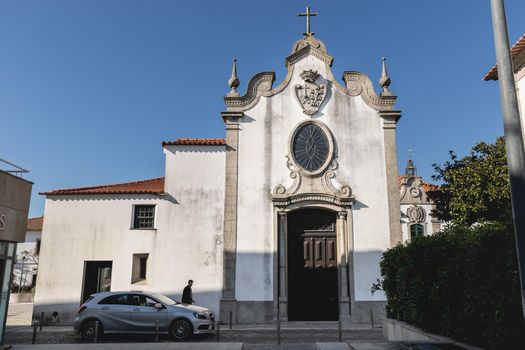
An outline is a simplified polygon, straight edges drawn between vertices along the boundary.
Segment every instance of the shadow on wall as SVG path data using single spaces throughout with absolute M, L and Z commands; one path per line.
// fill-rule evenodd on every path
M 355 252 L 348 262 L 349 268 L 347 278 L 350 283 L 347 290 L 352 302 L 350 314 L 353 323 L 368 323 L 372 317 L 377 320 L 381 319 L 385 300 L 383 293 L 379 291 L 372 295 L 371 290 L 372 286 L 380 276 L 379 262 L 383 253 L 378 250 L 371 251 Z M 243 283 L 237 286 L 237 296 L 244 300 L 243 307 L 251 308 L 249 303 L 253 301 L 254 310 L 244 310 L 248 313 L 256 313 L 261 303 L 272 303 L 274 298 L 273 294 L 274 288 L 273 283 L 277 280 L 277 276 L 273 276 L 274 270 L 274 253 L 242 253 L 237 255 L 237 279 L 244 279 Z M 33 310 L 33 319 L 40 319 L 42 311 L 44 315 L 44 325 L 71 325 L 78 312 L 80 305 L 80 298 L 77 302 L 65 303 L 35 303 Z M 190 272 L 188 266 L 182 266 L 180 271 L 176 270 L 169 272 L 182 277 L 195 280 L 193 296 L 196 305 L 211 309 L 219 320 L 219 303 L 222 293 L 222 289 L 198 291 L 199 284 L 206 280 L 206 276 Z M 155 289 L 149 287 L 148 291 L 161 293 L 179 302 L 186 283 L 169 288 L 162 288 L 157 281 Z M 272 291 L 269 295 L 260 288 L 253 288 L 254 282 L 263 281 L 261 286 L 267 286 Z M 354 242 L 364 242 L 368 237 L 354 237 Z M 73 290 L 70 295 L 81 295 L 81 290 Z M 178 266 L 175 262 L 166 261 L 167 265 Z M 111 256 L 107 256 L 107 260 L 111 260 Z M 133 286 L 130 286 L 129 290 L 133 290 Z M 52 290 L 45 293 L 52 294 Z

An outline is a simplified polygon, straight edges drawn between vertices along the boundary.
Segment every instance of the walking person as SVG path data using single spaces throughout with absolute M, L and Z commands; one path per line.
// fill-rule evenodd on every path
M 193 280 L 189 280 L 187 286 L 184 288 L 182 296 L 182 303 L 185 304 L 193 304 L 195 301 L 193 299 L 192 289 L 191 288 L 193 284 Z

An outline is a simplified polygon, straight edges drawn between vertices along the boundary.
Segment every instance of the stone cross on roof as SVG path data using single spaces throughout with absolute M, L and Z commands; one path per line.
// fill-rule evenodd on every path
M 306 17 L 306 33 L 304 33 L 305 35 L 310 36 L 314 34 L 313 32 L 310 32 L 310 17 L 313 16 L 318 16 L 318 13 L 316 12 L 310 12 L 310 6 L 307 6 L 306 9 L 306 13 L 300 13 L 299 16 Z

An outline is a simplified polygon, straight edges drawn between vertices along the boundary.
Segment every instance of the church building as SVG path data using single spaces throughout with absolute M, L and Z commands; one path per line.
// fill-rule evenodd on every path
M 399 176 L 396 149 L 396 127 L 402 113 L 395 108 L 396 98 L 389 89 L 390 81 L 384 59 L 382 63 L 381 92 L 377 94 L 368 75 L 354 71 L 345 71 L 341 82 L 333 76 L 331 69 L 333 59 L 323 42 L 310 33 L 308 8 L 306 33 L 295 43 L 285 61 L 287 76 L 276 84 L 274 72 L 261 72 L 250 79 L 245 94 L 238 93 L 239 80 L 235 61 L 229 83 L 231 89 L 224 98 L 226 108 L 221 114 L 225 127 L 225 137 L 213 139 L 180 139 L 161 143 L 165 158 L 165 175 L 159 178 L 120 184 L 45 191 L 46 203 L 34 313 L 45 312 L 44 323 L 71 324 L 80 304 L 92 293 L 109 290 L 147 290 L 165 294 L 178 300 L 187 281 L 194 280 L 193 297 L 197 304 L 212 309 L 220 320 L 227 323 L 231 314 L 235 324 L 270 323 L 277 321 L 323 321 L 340 320 L 355 323 L 367 323 L 384 315 L 385 297 L 381 292 L 370 293 L 372 286 L 380 276 L 379 263 L 383 252 L 399 242 L 438 231 L 441 224 L 431 216 L 432 204 L 425 194 L 432 188 L 417 176 L 411 161 L 404 175 Z

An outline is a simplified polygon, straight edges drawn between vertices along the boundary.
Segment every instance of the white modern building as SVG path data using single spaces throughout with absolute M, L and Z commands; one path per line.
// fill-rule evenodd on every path
M 396 151 L 396 128 L 401 112 L 395 108 L 396 98 L 389 89 L 390 81 L 383 61 L 380 94 L 376 93 L 370 80 L 363 72 L 345 71 L 342 82 L 333 76 L 331 68 L 333 59 L 323 42 L 308 32 L 293 47 L 284 62 L 288 70 L 286 77 L 276 84 L 274 72 L 258 73 L 249 82 L 243 96 L 237 90 L 239 83 L 235 65 L 229 82 L 231 90 L 224 99 L 226 107 L 221 116 L 225 124 L 225 137 L 214 139 L 182 139 L 164 142 L 165 174 L 160 178 L 121 184 L 58 190 L 43 193 L 46 197 L 38 283 L 36 291 L 34 313 L 46 312 L 46 322 L 70 324 L 82 302 L 92 293 L 105 290 L 148 290 L 163 293 L 179 299 L 187 280 L 194 279 L 193 294 L 197 304 L 211 308 L 225 322 L 232 313 L 234 323 L 268 323 L 276 321 L 337 320 L 358 323 L 370 322 L 371 312 L 377 320 L 384 313 L 385 297 L 381 292 L 371 293 L 372 284 L 380 277 L 379 262 L 384 251 L 409 237 L 410 232 L 432 234 L 438 227 L 429 214 L 431 206 L 425 194 L 425 184 L 413 172 L 399 178 Z
M 525 34 L 523 34 L 511 48 L 511 56 L 513 64 L 514 70 L 514 75 L 516 84 L 516 88 L 522 124 L 522 129 L 525 130 L 525 83 Z M 483 78 L 483 80 L 498 80 L 497 65 L 494 65 L 490 70 Z M 524 136 L 524 142 L 525 140 L 525 134 Z
M 32 292 L 34 287 L 36 286 L 36 281 L 38 270 L 38 265 L 40 245 L 43 221 L 43 217 L 36 217 L 27 220 L 27 224 L 24 242 L 18 242 L 16 250 L 16 261 L 13 269 L 12 292 L 16 293 L 23 292 Z M 29 297 L 25 294 L 23 298 L 16 294 L 11 294 L 10 303 L 28 301 L 32 301 L 32 297 Z

